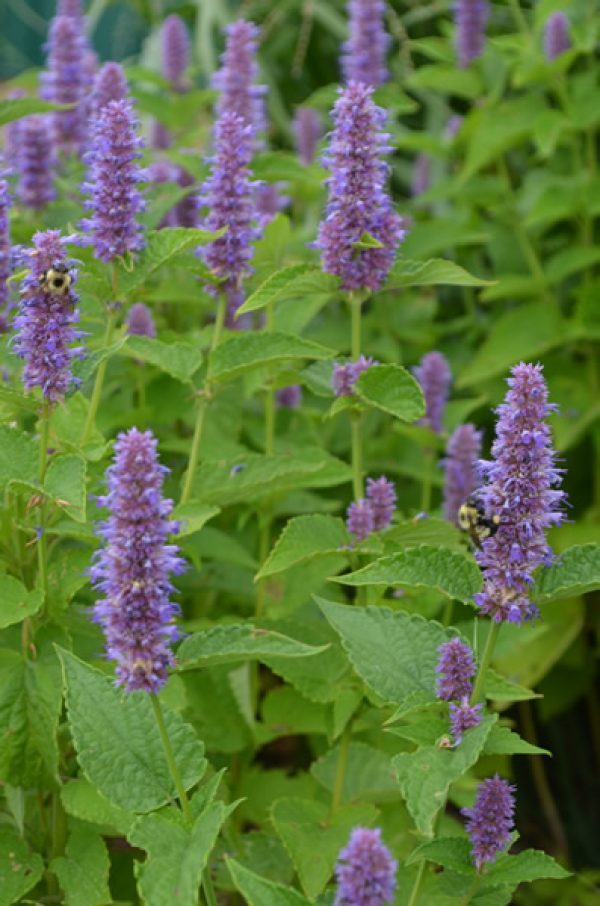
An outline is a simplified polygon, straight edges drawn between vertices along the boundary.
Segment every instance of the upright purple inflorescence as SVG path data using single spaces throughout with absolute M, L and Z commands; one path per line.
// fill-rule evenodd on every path
M 129 102 L 122 100 L 108 102 L 101 111 L 94 124 L 93 150 L 87 155 L 90 166 L 90 180 L 82 187 L 90 199 L 84 204 L 93 215 L 82 223 L 82 228 L 91 233 L 96 254 L 99 259 L 108 262 L 129 252 L 139 251 L 143 247 L 142 230 L 135 217 L 143 208 L 143 200 L 137 186 L 145 177 L 139 166 L 141 140 L 136 135 L 136 121 Z
M 212 84 L 220 93 L 216 106 L 216 114 L 219 119 L 226 113 L 234 113 L 241 117 L 245 125 L 251 127 L 253 138 L 263 131 L 265 126 L 264 96 L 266 92 L 265 86 L 257 85 L 258 68 L 256 57 L 259 29 L 254 23 L 240 19 L 226 27 L 226 46 L 221 58 L 221 68 L 214 74 Z
M 425 355 L 418 366 L 413 369 L 414 374 L 422 388 L 425 400 L 426 414 L 420 423 L 429 426 L 433 432 L 440 434 L 443 429 L 442 420 L 452 378 L 447 359 L 440 353 L 435 351 Z
M 179 608 L 169 599 L 174 590 L 169 576 L 182 572 L 184 565 L 177 547 L 167 542 L 170 535 L 177 531 L 177 525 L 168 519 L 173 502 L 162 497 L 162 487 L 167 469 L 158 463 L 155 439 L 152 434 L 133 428 L 117 437 L 114 463 L 107 471 L 108 493 L 97 501 L 111 511 L 108 520 L 100 524 L 98 532 L 105 544 L 96 554 L 91 573 L 95 587 L 105 596 L 94 606 L 94 619 L 102 625 L 106 638 L 106 650 L 108 657 L 117 661 L 117 683 L 128 691 L 141 690 L 156 694 L 166 682 L 168 668 L 174 662 L 170 645 L 178 637 L 174 621 Z
M 251 272 L 249 261 L 253 253 L 251 243 L 260 233 L 254 225 L 254 215 L 253 192 L 256 184 L 251 180 L 249 167 L 252 155 L 252 127 L 246 124 L 240 116 L 230 112 L 222 115 L 215 125 L 214 140 L 214 154 L 211 160 L 211 173 L 202 188 L 201 203 L 209 212 L 204 224 L 207 229 L 214 231 L 227 227 L 225 234 L 207 245 L 203 251 L 205 260 L 216 275 L 225 280 L 219 289 L 227 294 L 230 325 L 237 309 L 243 302 L 242 280 Z
M 340 852 L 335 871 L 337 888 L 334 906 L 382 906 L 393 901 L 396 884 L 397 863 L 381 839 L 381 832 L 379 828 L 371 829 L 356 827 L 352 832 L 347 846 Z
M 471 839 L 473 861 L 479 872 L 485 863 L 494 861 L 498 853 L 507 847 L 510 841 L 510 836 L 514 823 L 514 787 L 497 774 L 493 777 L 486 779 L 479 785 L 474 806 L 470 809 L 462 809 L 462 813 L 467 819 L 466 829 Z
M 57 16 L 70 16 L 77 19 L 81 19 L 83 15 L 82 0 L 59 0 L 57 7 Z
M 318 142 L 320 138 L 322 131 L 321 121 L 317 112 L 311 108 L 307 107 L 299 107 L 296 111 L 294 119 L 294 130 L 298 155 L 300 160 L 303 165 L 308 166 L 314 161 Z
M 388 150 L 385 134 L 380 131 L 386 120 L 386 113 L 371 100 L 372 89 L 361 83 L 352 82 L 342 90 L 333 110 L 334 128 L 324 161 L 331 174 L 326 181 L 329 192 L 325 218 L 321 222 L 316 246 L 320 249 L 324 271 L 340 276 L 342 290 L 377 290 L 384 281 L 392 265 L 396 248 L 404 236 L 401 218 L 394 212 L 390 198 L 385 189 L 388 166 L 380 157 Z M 353 246 L 367 232 L 382 244 L 379 248 L 358 249 Z
M 276 392 L 276 401 L 279 406 L 283 408 L 290 408 L 295 409 L 300 405 L 302 398 L 302 386 L 295 384 L 282 388 Z
M 460 68 L 466 68 L 483 53 L 485 42 L 485 31 L 488 15 L 488 5 L 487 0 L 455 0 L 454 10 L 455 20 L 455 44 Z
M 563 12 L 557 11 L 549 16 L 545 24 L 544 31 L 544 52 L 546 59 L 550 62 L 571 48 L 571 42 L 569 30 L 569 21 L 567 17 Z
M 348 0 L 349 40 L 343 44 L 341 63 L 344 81 L 348 83 L 353 81 L 376 87 L 387 81 L 389 74 L 385 63 L 385 59 L 391 40 L 384 27 L 385 0 Z
M 451 733 L 453 737 L 455 746 L 459 745 L 466 731 L 476 726 L 481 722 L 482 714 L 482 704 L 471 705 L 468 697 L 464 697 L 459 703 L 451 702 L 449 705 Z
M 156 337 L 156 329 L 151 311 L 144 303 L 136 303 L 130 308 L 127 319 L 127 332 L 132 335 L 146 336 L 152 338 Z
M 7 282 L 11 272 L 11 247 L 9 227 L 9 211 L 11 203 L 7 181 L 0 177 L 0 333 L 6 332 L 8 328 L 8 316 L 10 309 L 10 290 Z
M 358 542 L 362 541 L 375 530 L 375 518 L 373 508 L 370 501 L 364 498 L 360 498 L 349 505 L 347 512 L 346 526 L 349 533 L 353 535 L 355 540 Z
M 53 126 L 53 137 L 56 148 L 67 153 L 82 153 L 86 140 L 86 97 L 89 87 L 89 74 L 86 70 L 85 57 L 88 50 L 82 23 L 77 17 L 69 15 L 59 15 L 51 21 L 48 44 L 48 70 L 43 76 L 42 85 L 44 97 L 56 103 L 76 105 L 71 109 L 56 111 L 51 114 Z
M 22 284 L 19 311 L 14 323 L 16 333 L 14 347 L 18 355 L 25 360 L 23 376 L 25 387 L 29 390 L 39 386 L 45 399 L 50 405 L 63 399 L 71 381 L 70 365 L 73 357 L 82 353 L 81 348 L 74 348 L 72 344 L 82 335 L 74 326 L 78 322 L 77 297 L 73 290 L 74 271 L 70 269 L 64 289 L 53 292 L 47 277 L 49 272 L 69 268 L 69 263 L 65 258 L 59 231 L 37 232 L 33 238 L 33 248 L 26 252 L 30 269 Z
M 126 100 L 128 95 L 128 84 L 122 68 L 117 62 L 106 62 L 95 76 L 90 101 L 90 113 L 92 118 L 97 117 L 105 106 L 111 101 L 117 101 Z
M 54 171 L 55 161 L 48 119 L 42 116 L 31 115 L 20 122 L 18 155 L 17 159 L 18 181 L 16 192 L 19 201 L 25 206 L 39 211 L 55 198 L 54 181 Z
M 184 75 L 189 62 L 190 43 L 187 28 L 180 16 L 173 14 L 167 17 L 163 23 L 161 37 L 161 58 L 163 75 L 170 83 L 172 88 L 177 91 L 181 91 L 185 89 Z
M 565 492 L 554 489 L 561 482 L 561 470 L 556 468 L 550 429 L 545 420 L 556 407 L 548 403 L 548 392 L 540 365 L 521 363 L 513 368 L 505 401 L 497 410 L 496 438 L 492 447 L 492 461 L 479 463 L 485 483 L 479 494 L 486 514 L 500 517 L 497 532 L 482 542 L 482 549 L 474 553 L 484 573 L 483 591 L 474 597 L 481 612 L 490 616 L 497 622 L 508 621 L 518 623 L 536 616 L 538 611 L 529 599 L 529 590 L 533 581 L 533 572 L 538 566 L 552 562 L 552 553 L 544 537 L 547 529 L 562 522 Z
M 468 423 L 457 427 L 449 439 L 447 445 L 445 458 L 443 464 L 445 474 L 443 510 L 444 518 L 458 526 L 458 513 L 459 509 L 466 499 L 476 488 L 478 484 L 477 464 L 481 454 L 481 434 L 472 424 Z
M 350 362 L 343 364 L 335 363 L 332 378 L 332 385 L 336 396 L 350 396 L 354 393 L 352 388 L 362 373 L 377 363 L 374 359 L 362 355 L 354 362 Z
M 466 696 L 470 696 L 472 689 L 472 680 L 476 672 L 476 667 L 472 651 L 469 647 L 458 638 L 454 638 L 437 648 L 440 656 L 436 669 L 438 676 L 436 687 L 436 694 L 438 698 L 448 701 L 453 700 L 461 700 Z
M 374 520 L 374 531 L 380 531 L 386 528 L 391 524 L 397 500 L 397 494 L 394 486 L 392 482 L 382 475 L 379 479 L 368 478 L 366 484 L 366 496 L 372 508 Z

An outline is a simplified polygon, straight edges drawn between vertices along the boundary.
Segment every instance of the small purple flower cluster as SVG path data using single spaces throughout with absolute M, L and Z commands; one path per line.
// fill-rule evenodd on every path
M 55 198 L 54 179 L 55 160 L 52 140 L 47 117 L 31 115 L 20 122 L 17 158 L 18 182 L 16 192 L 18 198 L 23 205 L 36 211 L 43 209 L 51 201 Z
M 152 338 L 156 337 L 156 328 L 152 314 L 148 307 L 143 303 L 136 303 L 131 308 L 128 314 L 127 321 L 127 330 L 128 334 L 133 335 L 144 336 Z
M 425 398 L 426 416 L 419 423 L 425 425 L 437 434 L 441 434 L 443 429 L 443 417 L 452 378 L 451 372 L 447 361 L 443 354 L 433 351 L 423 356 L 420 364 L 412 370 L 421 387 Z
M 282 388 L 277 391 L 276 400 L 279 407 L 295 409 L 300 405 L 302 398 L 302 389 L 300 385 L 295 384 Z
M 188 65 L 190 50 L 190 42 L 187 28 L 181 17 L 175 14 L 171 14 L 164 21 L 162 27 L 161 55 L 162 69 L 163 74 L 175 91 L 185 91 L 184 75 Z
M 506 848 L 510 842 L 510 837 L 514 822 L 513 818 L 515 805 L 514 798 L 515 788 L 497 774 L 493 777 L 485 780 L 479 785 L 473 808 L 465 808 L 460 811 L 467 819 L 466 829 L 471 839 L 473 861 L 479 872 L 486 863 L 494 861 L 499 852 Z
M 177 531 L 177 524 L 169 520 L 173 502 L 162 497 L 162 487 L 167 469 L 159 464 L 156 451 L 157 443 L 152 434 L 132 429 L 116 438 L 114 463 L 107 471 L 108 493 L 97 500 L 111 511 L 108 520 L 100 524 L 98 532 L 105 544 L 96 554 L 91 574 L 94 585 L 104 596 L 95 603 L 94 615 L 105 631 L 107 656 L 117 661 L 117 683 L 129 692 L 139 690 L 156 694 L 166 682 L 168 668 L 174 661 L 170 646 L 178 634 L 174 621 L 179 608 L 169 599 L 174 590 L 169 576 L 183 572 L 184 563 L 176 546 L 168 543 L 168 537 Z
M 544 31 L 544 53 L 547 60 L 551 62 L 559 56 L 569 50 L 571 46 L 571 42 L 569 30 L 569 21 L 567 17 L 563 12 L 557 11 L 549 16 L 545 24 Z
M 216 113 L 219 120 L 226 113 L 236 113 L 251 130 L 255 145 L 257 135 L 263 131 L 266 123 L 264 106 L 265 86 L 257 85 L 258 67 L 256 59 L 257 46 L 260 32 L 254 23 L 240 19 L 226 27 L 226 46 L 221 58 L 221 68 L 214 74 L 212 84 L 220 93 L 216 106 Z
M 340 851 L 335 871 L 337 886 L 334 906 L 382 906 L 393 901 L 396 885 L 396 873 L 398 865 L 381 839 L 381 830 L 356 827 L 352 832 L 348 844 Z
M 92 124 L 107 104 L 111 101 L 125 101 L 128 96 L 128 84 L 122 68 L 117 62 L 107 62 L 101 68 L 96 75 L 93 85 L 90 100 L 90 116 Z
M 488 5 L 487 0 L 456 0 L 454 10 L 456 31 L 455 36 L 455 42 L 459 66 L 466 69 L 475 59 L 482 55 L 485 44 L 485 32 L 488 16 Z
M 476 672 L 476 666 L 471 648 L 456 637 L 438 647 L 440 656 L 436 669 L 437 674 L 436 693 L 438 698 L 449 702 L 450 726 L 455 745 L 459 745 L 466 730 L 476 726 L 481 722 L 482 704 L 470 705 L 470 698 L 472 691 L 472 680 Z
M 476 489 L 478 482 L 477 466 L 481 453 L 481 432 L 477 431 L 472 424 L 468 423 L 457 427 L 449 439 L 447 445 L 445 458 L 442 462 L 445 474 L 443 512 L 446 519 L 456 525 L 458 524 L 458 513 L 459 509 L 469 495 Z
M 358 543 L 374 531 L 382 531 L 391 524 L 397 501 L 397 495 L 394 485 L 384 475 L 378 479 L 367 478 L 366 497 L 351 503 L 347 511 L 347 528 Z
M 385 57 L 390 45 L 391 40 L 384 27 L 385 0 L 349 0 L 348 5 L 349 27 L 349 40 L 343 44 L 341 62 L 344 81 L 348 83 L 353 81 L 376 87 L 386 82 L 389 76 L 385 61 Z
M 11 263 L 12 257 L 9 226 L 9 211 L 11 203 L 7 181 L 0 177 L 0 333 L 6 332 L 8 328 L 8 318 L 10 310 L 10 290 L 7 282 L 12 270 Z
M 80 17 L 71 15 L 58 15 L 51 22 L 48 40 L 47 72 L 42 76 L 42 93 L 45 98 L 56 103 L 74 105 L 72 109 L 55 111 L 51 114 L 53 126 L 53 138 L 56 149 L 68 153 L 80 154 L 84 149 L 87 137 L 86 108 L 86 98 L 89 88 L 89 75 L 84 66 L 85 55 L 88 49 Z
M 335 363 L 332 378 L 332 385 L 336 396 L 352 396 L 354 392 L 352 388 L 362 373 L 366 371 L 372 366 L 378 364 L 374 359 L 361 355 L 356 361 L 343 364 Z
M 308 166 L 313 163 L 315 156 L 318 142 L 321 136 L 322 130 L 321 122 L 318 113 L 310 107 L 299 107 L 296 111 L 294 119 L 294 130 L 298 155 L 301 162 L 304 166 Z

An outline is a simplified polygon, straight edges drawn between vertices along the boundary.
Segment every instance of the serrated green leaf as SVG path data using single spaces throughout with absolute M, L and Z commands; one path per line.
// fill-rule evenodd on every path
M 149 696 L 144 693 L 124 693 L 116 689 L 111 679 L 61 648 L 60 652 L 65 678 L 68 716 L 79 763 L 84 773 L 103 795 L 127 811 L 142 812 L 150 811 L 175 798 L 176 792 L 165 757 Z M 176 714 L 165 710 L 165 721 L 186 790 L 198 781 L 206 768 L 202 744 L 191 727 Z
M 407 866 L 424 860 L 429 861 L 461 874 L 474 875 L 475 871 L 472 861 L 470 841 L 465 837 L 441 837 L 434 840 L 428 841 L 415 848 L 406 861 Z
M 174 817 L 158 814 L 146 815 L 138 819 L 128 836 L 131 844 L 145 850 L 148 854 L 147 861 L 136 864 L 138 887 L 144 903 L 148 906 L 172 906 L 175 902 L 180 906 L 196 906 L 198 899 L 198 891 L 203 871 L 217 839 L 221 827 L 229 811 L 221 801 L 211 804 L 194 822 L 189 830 Z
M 198 346 L 178 342 L 172 343 L 165 343 L 156 339 L 138 335 L 128 336 L 126 344 L 120 348 L 121 354 L 153 365 L 183 383 L 189 383 L 191 379 L 202 363 L 202 354 Z
M 422 519 L 411 519 L 393 526 L 385 534 L 383 538 L 387 554 L 396 553 L 400 549 L 417 546 L 421 544 L 447 548 L 458 548 L 464 552 L 464 535 L 452 524 L 444 519 L 432 517 Z
M 491 286 L 495 281 L 490 281 L 476 277 L 460 266 L 449 260 L 441 259 L 432 259 L 425 261 L 414 260 L 400 257 L 394 264 L 385 283 L 380 291 L 387 291 L 410 286 L 452 285 L 457 286 Z
M 77 522 L 86 523 L 86 504 L 87 500 L 86 485 L 86 463 L 81 457 L 75 454 L 68 453 L 54 456 L 50 459 L 45 478 L 44 487 L 47 492 L 58 504 L 70 518 Z
M 0 829 L 0 906 L 10 906 L 21 899 L 29 890 L 36 885 L 43 875 L 44 865 L 42 858 L 36 853 L 30 853 L 28 846 L 19 835 L 4 827 Z
M 104 827 L 108 827 L 122 834 L 128 833 L 135 819 L 135 815 L 119 807 L 102 795 L 91 782 L 84 777 L 80 777 L 69 781 L 61 787 L 60 793 L 64 808 L 68 815 L 81 820 Z
M 318 801 L 295 798 L 284 798 L 274 802 L 271 811 L 271 818 L 276 832 L 284 844 L 295 865 L 304 892 L 312 900 L 323 891 L 331 876 L 340 850 L 347 842 L 353 828 L 357 826 L 369 826 L 376 820 L 377 812 L 372 805 L 353 805 L 341 807 L 331 818 L 328 806 Z
M 67 843 L 65 855 L 54 859 L 50 864 L 50 868 L 56 875 L 64 893 L 66 906 L 102 906 L 112 900 L 108 885 L 109 867 L 109 858 L 104 841 L 97 831 L 79 822 L 75 822 Z
M 122 263 L 119 267 L 117 275 L 117 282 L 119 298 L 128 297 L 137 291 L 163 267 L 182 252 L 195 246 L 207 244 L 222 235 L 224 230 L 213 233 L 202 229 L 175 227 L 152 231 L 147 234 L 145 247 L 133 265 Z
M 488 668 L 485 684 L 485 695 L 487 699 L 499 702 L 507 702 L 524 701 L 542 697 L 540 695 L 525 687 L 511 681 L 502 676 L 493 669 Z
M 48 113 L 53 111 L 68 110 L 75 106 L 71 104 L 59 104 L 37 98 L 26 98 L 4 99 L 0 101 L 0 126 L 31 115 Z
M 298 264 L 289 266 L 272 274 L 245 301 L 236 313 L 236 318 L 244 313 L 259 310 L 270 304 L 312 294 L 330 294 L 336 292 L 339 287 L 339 281 L 336 277 L 323 273 L 319 267 L 309 264 Z
M 203 504 L 190 501 L 190 502 L 178 505 L 173 511 L 173 519 L 181 524 L 177 534 L 177 538 L 187 537 L 201 530 L 208 521 L 220 513 L 220 508 L 216 506 Z
M 324 554 L 336 552 L 350 544 L 350 537 L 343 521 L 337 517 L 315 514 L 313 515 L 304 515 L 293 518 L 287 523 L 264 564 L 256 576 L 256 580 L 282 572 L 298 564 Z
M 250 624 L 217 626 L 211 629 L 193 634 L 185 638 L 178 651 L 178 667 L 183 670 L 223 663 L 241 663 L 251 660 L 269 661 L 270 657 L 309 657 L 323 652 L 326 646 L 317 647 L 304 644 L 273 630 L 255 627 Z
M 18 580 L 12 576 L 6 575 L 0 575 L 0 630 L 21 621 L 37 612 L 43 604 L 43 594 L 37 590 L 30 591 Z
M 433 836 L 434 822 L 437 813 L 444 807 L 449 786 L 475 764 L 481 754 L 497 715 L 491 715 L 483 719 L 481 724 L 465 733 L 459 746 L 452 748 L 423 747 L 412 753 L 402 753 L 394 757 L 393 762 L 407 807 L 419 832 L 427 836 Z
M 499 859 L 496 863 L 490 866 L 485 878 L 486 884 L 490 886 L 499 885 L 517 885 L 524 882 L 531 882 L 542 878 L 563 879 L 569 877 L 571 873 L 563 868 L 549 855 L 541 851 L 529 849 L 514 855 L 508 855 Z
M 536 603 L 540 604 L 557 599 L 578 596 L 590 591 L 600 588 L 600 546 L 595 544 L 575 545 L 561 553 L 554 564 L 541 570 L 538 575 L 532 591 L 532 596 Z
M 472 603 L 473 595 L 480 591 L 482 580 L 480 570 L 472 556 L 467 553 L 447 548 L 440 548 L 429 545 L 419 545 L 375 561 L 360 570 L 338 577 L 332 580 L 343 584 L 355 586 L 373 585 L 434 588 L 449 597 L 465 603 Z
M 235 887 L 243 897 L 248 906 L 310 906 L 309 901 L 298 892 L 293 889 L 274 882 L 258 875 L 229 857 L 226 863 Z
M 404 421 L 411 422 L 425 415 L 425 405 L 422 390 L 415 378 L 404 368 L 398 365 L 387 364 L 383 365 L 374 365 L 362 373 L 353 386 L 353 391 L 361 400 Z
M 513 754 L 533 754 L 552 755 L 549 751 L 529 743 L 507 727 L 496 725 L 492 729 L 485 745 L 483 754 L 488 755 Z
M 337 632 L 356 672 L 371 689 L 386 702 L 412 707 L 435 700 L 436 665 L 439 657 L 438 647 L 451 636 L 440 624 L 403 612 L 396 612 L 384 607 L 357 608 L 338 604 L 316 598 L 317 602 L 331 625 Z
M 37 478 L 38 470 L 37 464 L 38 456 L 37 444 L 30 436 L 18 430 L 4 425 L 0 425 L 0 490 L 4 490 L 9 481 L 16 479 L 35 482 Z
M 217 347 L 211 355 L 211 377 L 217 381 L 231 380 L 252 369 L 266 367 L 291 359 L 323 360 L 332 358 L 335 354 L 334 350 L 289 334 L 277 332 L 267 332 L 257 333 L 245 332 L 234 336 Z
M 379 750 L 362 742 L 352 741 L 348 748 L 346 767 L 341 802 L 349 802 L 358 800 L 378 802 L 393 801 L 399 799 L 400 791 L 392 765 L 390 756 Z M 311 764 L 310 772 L 321 785 L 330 792 L 334 790 L 339 762 L 340 746 L 338 745 Z

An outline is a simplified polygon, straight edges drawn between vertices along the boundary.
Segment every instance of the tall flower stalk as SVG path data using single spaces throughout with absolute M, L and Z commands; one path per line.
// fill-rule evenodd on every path
M 376 87 L 380 86 L 388 80 L 389 74 L 385 61 L 386 54 L 391 42 L 390 36 L 386 33 L 384 24 L 385 0 L 348 0 L 349 36 L 342 49 L 341 65 L 344 81 L 348 83 L 353 81 Z
M 47 117 L 32 115 L 21 121 L 19 131 L 19 139 L 16 157 L 16 167 L 18 174 L 16 193 L 19 200 L 24 206 L 36 211 L 42 210 L 55 198 L 54 177 L 55 162 L 53 145 Z
M 221 68 L 214 74 L 212 84 L 219 93 L 216 105 L 217 119 L 228 113 L 236 113 L 251 130 L 256 144 L 258 144 L 258 137 L 265 129 L 266 120 L 264 104 L 265 86 L 257 84 L 258 66 L 256 56 L 259 33 L 259 29 L 254 23 L 240 19 L 226 27 L 226 46 L 221 58 Z
M 45 98 L 59 104 L 72 104 L 72 109 L 55 111 L 51 115 L 53 130 L 53 139 L 57 150 L 69 154 L 81 154 L 86 144 L 86 98 L 89 88 L 89 74 L 86 70 L 85 58 L 88 48 L 80 18 L 72 15 L 59 15 L 51 21 L 47 46 L 48 50 L 47 70 L 42 77 L 42 93 Z
M 334 906 L 382 906 L 393 901 L 396 887 L 396 874 L 398 863 L 393 859 L 389 850 L 382 840 L 380 829 L 356 827 L 352 831 L 348 845 L 341 850 L 335 870 L 337 885 Z
M 4 178 L 0 178 L 0 333 L 6 332 L 8 328 L 8 318 L 10 310 L 10 290 L 8 282 L 11 272 L 11 248 L 9 224 L 9 211 L 11 203 L 7 182 Z
M 475 59 L 482 55 L 485 45 L 485 30 L 489 11 L 487 0 L 457 0 L 454 7 L 455 23 L 455 43 L 458 63 L 461 68 L 468 68 Z

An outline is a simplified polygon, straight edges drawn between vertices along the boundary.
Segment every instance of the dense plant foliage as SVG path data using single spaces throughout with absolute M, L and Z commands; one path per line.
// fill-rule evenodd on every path
M 599 715 L 596 688 L 600 575 L 600 412 L 597 128 L 600 123 L 597 7 L 591 0 L 412 2 L 251 2 L 227 14 L 222 4 L 172 5 L 163 21 L 150 18 L 148 43 L 138 60 L 99 62 L 92 46 L 93 24 L 80 0 L 58 0 L 41 73 L 26 71 L 2 87 L 3 165 L 0 181 L 0 482 L 5 503 L 0 530 L 0 903 L 299 906 L 501 906 L 508 903 L 587 904 L 598 902 Z

